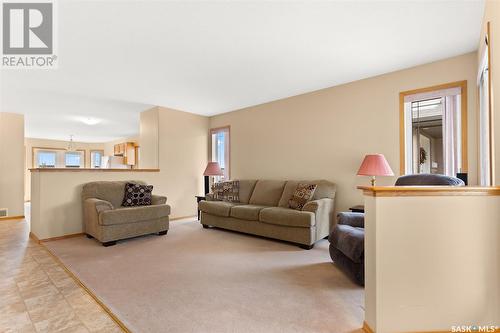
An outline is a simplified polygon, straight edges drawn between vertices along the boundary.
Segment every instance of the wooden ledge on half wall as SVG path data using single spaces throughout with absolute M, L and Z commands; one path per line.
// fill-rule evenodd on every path
M 86 171 L 95 172 L 158 172 L 161 170 L 159 169 L 126 169 L 106 168 L 30 168 L 29 170 L 32 172 L 88 172 Z
M 500 186 L 487 187 L 467 186 L 358 186 L 357 188 L 363 191 L 364 195 L 378 197 L 416 196 L 500 196 Z

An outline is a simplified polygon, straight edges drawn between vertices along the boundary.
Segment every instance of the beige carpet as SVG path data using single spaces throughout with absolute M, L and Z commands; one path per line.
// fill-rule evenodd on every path
M 80 280 L 99 297 L 132 332 L 339 332 L 359 332 L 364 318 L 364 291 L 347 278 L 332 264 L 328 252 L 328 240 L 321 240 L 313 250 L 309 251 L 284 243 L 216 229 L 203 229 L 197 221 L 177 221 L 172 222 L 167 236 L 147 236 L 120 242 L 115 246 L 104 248 L 94 240 L 81 237 L 45 243 Z

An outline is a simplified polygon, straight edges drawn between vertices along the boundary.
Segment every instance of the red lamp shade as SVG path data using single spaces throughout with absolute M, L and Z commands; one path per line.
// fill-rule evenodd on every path
M 222 176 L 223 174 L 218 162 L 209 162 L 203 174 L 205 176 Z
M 373 176 L 393 176 L 394 174 L 390 166 L 385 158 L 383 154 L 370 154 L 366 155 L 356 175 Z

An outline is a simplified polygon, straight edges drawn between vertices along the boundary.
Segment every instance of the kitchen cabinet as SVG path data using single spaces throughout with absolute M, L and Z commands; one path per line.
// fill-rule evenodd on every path
M 124 157 L 124 163 L 132 166 L 136 165 L 136 144 L 133 142 L 124 142 L 126 143 L 122 143 L 116 144 L 114 146 L 114 155 L 116 156 L 120 156 Z

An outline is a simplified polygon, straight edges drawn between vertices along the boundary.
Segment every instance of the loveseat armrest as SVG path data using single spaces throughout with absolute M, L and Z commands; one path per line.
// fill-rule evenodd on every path
M 364 228 L 364 218 L 365 214 L 364 213 L 356 212 L 339 212 L 337 216 L 338 224 L 351 225 L 349 226 L 355 227 Z
M 316 227 L 316 240 L 319 240 L 329 235 L 330 231 L 333 227 L 334 205 L 334 199 L 330 198 L 323 198 L 307 202 L 302 209 L 302 211 L 307 211 L 315 213 Z
M 103 211 L 112 210 L 114 209 L 113 205 L 108 201 L 95 198 L 89 198 L 84 200 L 84 209 L 86 210 L 90 209 L 94 209 L 97 213 L 98 214 Z
M 152 195 L 152 205 L 155 205 L 166 204 L 167 200 L 167 197 L 165 196 L 156 195 Z

